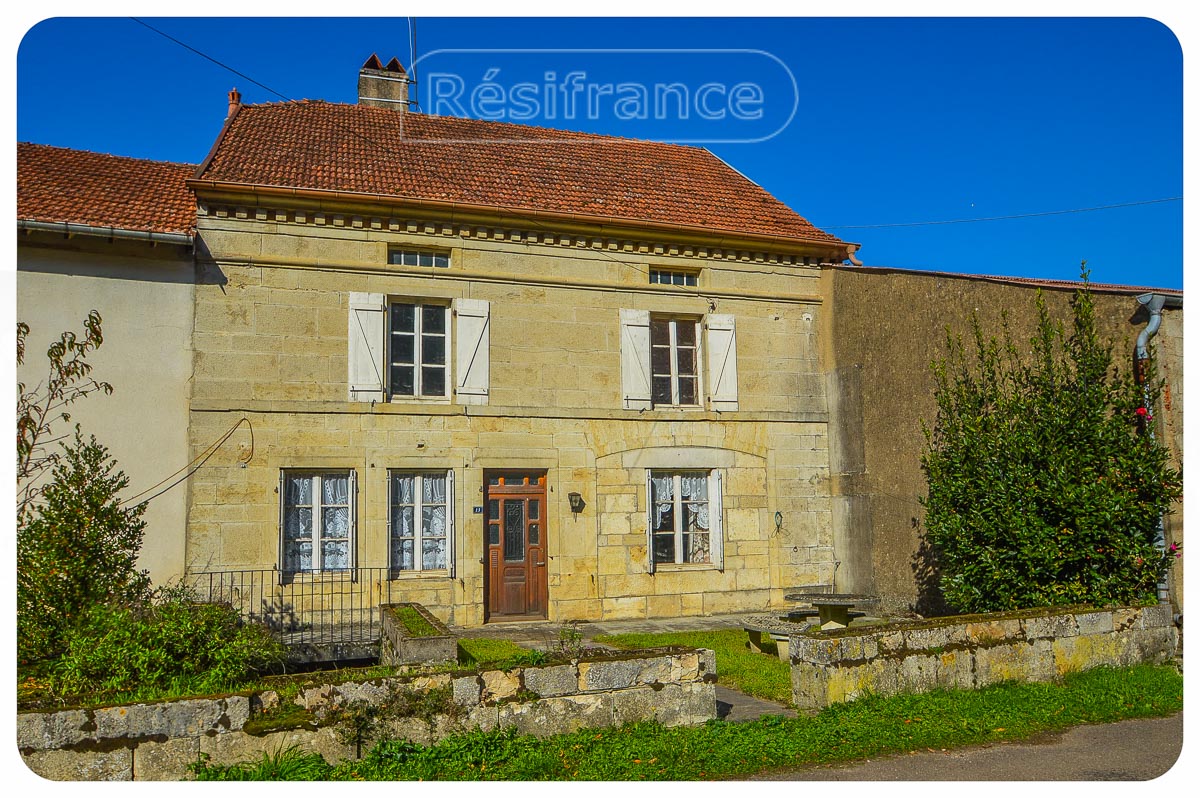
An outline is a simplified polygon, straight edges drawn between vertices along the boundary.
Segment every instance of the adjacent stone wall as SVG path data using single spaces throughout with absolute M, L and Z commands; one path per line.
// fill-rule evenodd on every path
M 408 718 L 392 723 L 390 735 L 426 744 L 467 729 L 517 728 L 520 732 L 542 736 L 654 719 L 667 726 L 698 725 L 716 717 L 716 659 L 712 650 L 675 651 L 652 651 L 552 665 L 466 674 L 460 672 L 329 685 L 304 690 L 295 701 L 319 717 L 324 709 L 358 700 L 376 703 L 387 701 L 391 690 L 447 691 L 452 711 L 429 718 Z M 292 746 L 319 753 L 332 763 L 355 756 L 354 748 L 340 742 L 334 728 L 311 725 L 283 730 L 250 732 L 245 730 L 255 711 L 278 699 L 270 693 L 55 712 L 30 712 L 17 715 L 18 746 L 29 768 L 51 780 L 179 780 L 189 778 L 188 766 L 204 754 L 218 765 L 259 759 L 262 755 Z
M 924 511 L 917 500 L 927 492 L 919 460 L 925 443 L 920 421 L 932 422 L 937 412 L 930 361 L 944 355 L 947 329 L 969 341 L 971 314 L 976 313 L 985 332 L 999 334 L 1002 312 L 1006 312 L 1015 342 L 1025 343 L 1036 329 L 1035 297 L 1040 289 L 1052 318 L 1069 322 L 1074 287 L 963 275 L 875 268 L 835 267 L 825 269 L 823 326 L 820 338 L 827 379 L 830 420 L 829 435 L 831 519 L 838 591 L 879 595 L 886 611 L 901 612 L 913 608 L 925 616 L 944 613 L 930 552 L 924 544 Z M 1167 309 L 1152 345 L 1167 389 L 1157 413 L 1160 439 L 1171 448 L 1174 467 L 1182 466 L 1183 392 L 1183 310 Z M 1092 286 L 1099 333 L 1114 342 L 1114 362 L 1125 368 L 1131 365 L 1135 341 L 1149 320 L 1135 298 L 1146 289 Z M 1167 516 L 1167 541 L 1183 544 L 1182 502 Z M 1170 576 L 1176 612 L 1183 611 L 1183 558 L 1177 560 Z
M 792 635 L 789 640 L 794 701 L 799 709 L 812 711 L 872 694 L 920 693 L 934 689 L 974 689 L 1005 680 L 1049 681 L 1066 674 L 1103 665 L 1122 667 L 1141 663 L 1166 661 L 1174 655 L 1178 640 L 1169 605 L 1152 607 L 1078 611 L 1039 610 L 1013 614 L 978 615 L 826 633 L 818 632 Z

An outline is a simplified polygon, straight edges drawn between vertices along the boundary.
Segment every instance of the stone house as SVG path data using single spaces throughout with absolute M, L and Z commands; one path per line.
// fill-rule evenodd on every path
M 821 231 L 705 149 L 408 112 L 402 67 L 370 60 L 359 74 L 359 105 L 306 101 L 244 106 L 233 91 L 225 126 L 198 168 L 25 145 L 18 147 L 19 314 L 50 335 L 73 326 L 94 306 L 105 316 L 106 342 L 95 363 L 117 392 L 79 415 L 113 450 L 137 490 L 171 488 L 152 501 L 143 559 L 158 582 L 185 573 L 199 586 L 268 619 L 369 609 L 381 601 L 417 601 L 455 625 L 541 617 L 552 621 L 678 616 L 783 607 L 785 593 L 804 585 L 880 594 L 893 610 L 918 604 L 920 419 L 932 411 L 928 368 L 946 324 L 962 329 L 966 309 L 1030 306 L 1034 287 L 1065 303 L 1069 285 L 860 267 L 852 245 Z M 1165 314 L 1160 351 L 1178 401 L 1165 412 L 1171 446 L 1182 456 L 1182 296 Z M 1100 305 L 1113 335 L 1135 336 L 1146 320 L 1131 316 L 1141 289 L 1104 285 Z
M 232 93 L 229 117 L 212 151 L 189 184 L 197 200 L 197 271 L 190 443 L 196 457 L 245 417 L 253 427 L 253 450 L 219 452 L 191 480 L 185 563 L 193 573 L 279 568 L 285 579 L 318 580 L 326 573 L 358 568 L 361 580 L 466 626 L 510 618 L 586 619 L 673 616 L 763 608 L 797 585 L 832 584 L 834 568 L 827 489 L 827 411 L 815 332 L 821 315 L 820 265 L 843 261 L 855 248 L 818 229 L 703 149 L 408 112 L 404 101 L 377 106 L 399 74 L 368 63 L 361 76 L 358 106 L 306 101 L 243 106 Z

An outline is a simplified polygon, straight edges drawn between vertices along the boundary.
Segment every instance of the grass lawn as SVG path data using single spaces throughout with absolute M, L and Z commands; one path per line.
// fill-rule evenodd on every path
M 870 698 L 831 707 L 812 717 L 787 719 L 775 716 L 748 723 L 711 722 L 703 726 L 666 728 L 650 722 L 611 729 L 591 729 L 542 739 L 519 735 L 512 729 L 461 734 L 428 747 L 395 740 L 381 742 L 360 760 L 329 766 L 319 755 L 288 751 L 243 765 L 198 767 L 200 780 L 699 780 L 741 778 L 756 773 L 866 758 L 921 749 L 949 749 L 966 745 L 1023 738 L 1076 725 L 1173 714 L 1182 710 L 1182 676 L 1172 667 L 1142 666 L 1124 669 L 1101 668 L 1069 676 L 1058 684 L 999 684 L 977 691 L 937 691 L 925 694 Z
M 642 634 L 626 634 L 596 637 L 597 642 L 624 649 L 679 645 L 712 649 L 716 656 L 718 682 L 745 694 L 791 706 L 792 698 L 790 667 L 774 654 L 774 645 L 768 640 L 764 640 L 764 651 L 773 652 L 760 654 L 750 651 L 746 632 L 740 628 L 723 630 L 674 633 Z
M 530 650 L 505 639 L 475 638 L 460 638 L 458 642 L 458 660 L 463 667 L 514 667 L 518 665 L 535 665 L 546 659 L 543 653 Z

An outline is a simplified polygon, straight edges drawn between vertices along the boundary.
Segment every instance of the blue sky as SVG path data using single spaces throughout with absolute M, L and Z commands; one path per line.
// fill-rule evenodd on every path
M 702 85 L 724 83 L 725 99 L 735 83 L 753 83 L 762 92 L 759 119 L 735 118 L 730 105 L 723 119 L 668 114 L 664 120 L 629 121 L 605 110 L 594 118 L 541 108 L 533 123 L 629 136 L 700 142 L 821 228 L 864 245 L 859 256 L 868 265 L 1066 279 L 1078 277 L 1080 259 L 1087 259 L 1096 281 L 1179 288 L 1183 285 L 1182 203 L 1178 201 L 996 221 L 910 226 L 876 226 L 1041 213 L 1182 197 L 1182 53 L 1171 30 L 1148 19 L 419 19 L 417 24 L 418 75 L 459 75 L 470 90 L 493 68 L 492 84 L 552 83 L 576 70 L 593 83 L 681 84 L 695 96 Z M 17 139 L 132 156 L 197 163 L 205 157 L 224 119 L 229 89 L 236 86 L 250 103 L 307 98 L 354 102 L 358 68 L 372 52 L 410 64 L 408 21 L 400 19 L 143 18 L 149 24 L 209 57 L 203 57 L 127 18 L 49 19 L 28 30 L 17 53 Z M 553 48 L 594 52 L 433 54 L 436 49 L 494 49 L 499 41 L 508 49 Z M 723 50 L 718 53 L 597 53 L 598 48 Z M 422 80 L 423 110 L 430 110 L 433 86 Z

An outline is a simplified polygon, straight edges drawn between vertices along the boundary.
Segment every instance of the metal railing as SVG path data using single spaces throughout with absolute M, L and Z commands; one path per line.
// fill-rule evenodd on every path
M 380 632 L 380 604 L 392 603 L 391 570 L 385 566 L 336 571 L 290 573 L 272 569 L 193 572 L 185 577 L 200 601 L 228 603 L 234 607 L 244 619 L 263 623 L 285 644 L 321 644 L 368 643 L 378 640 Z

